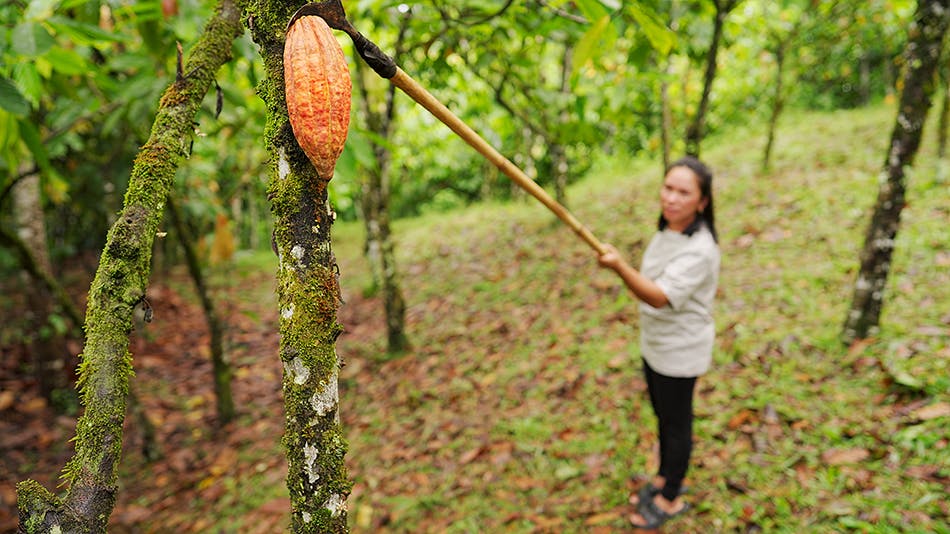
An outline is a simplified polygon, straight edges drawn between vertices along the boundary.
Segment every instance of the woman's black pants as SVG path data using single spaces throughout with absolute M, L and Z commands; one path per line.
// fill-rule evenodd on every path
M 644 370 L 651 404 L 658 420 L 660 459 L 658 475 L 665 479 L 665 485 L 661 490 L 662 495 L 669 501 L 674 500 L 679 494 L 687 471 L 692 449 L 693 397 L 696 377 L 683 378 L 666 376 L 658 373 L 644 360 Z

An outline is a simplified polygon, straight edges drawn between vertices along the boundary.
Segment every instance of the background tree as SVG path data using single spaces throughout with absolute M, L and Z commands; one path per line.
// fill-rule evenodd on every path
M 357 59 L 354 65 L 354 87 L 358 96 L 358 117 L 362 118 L 371 144 L 372 160 L 361 168 L 363 177 L 360 200 L 361 213 L 366 234 L 365 250 L 373 275 L 374 291 L 377 287 L 382 293 L 383 307 L 386 319 L 388 351 L 394 355 L 408 348 L 410 342 L 406 333 L 405 316 L 406 305 L 400 287 L 400 278 L 395 256 L 395 249 L 390 222 L 391 176 L 393 172 L 391 146 L 396 114 L 396 101 L 395 86 L 384 82 L 380 77 Z M 356 13 L 357 20 L 373 19 L 363 16 L 375 12 L 377 17 L 395 24 L 398 29 L 393 48 L 394 57 L 401 57 L 404 53 L 406 28 L 410 20 L 410 14 L 394 14 L 389 10 L 381 9 L 382 5 L 374 4 L 369 9 Z
M 713 82 L 715 81 L 721 43 L 726 19 L 731 11 L 738 5 L 741 0 L 712 0 L 715 10 L 713 21 L 713 31 L 711 41 L 705 56 L 706 65 L 704 73 L 702 94 L 691 122 L 687 128 L 685 140 L 686 146 L 686 153 L 698 157 L 700 153 L 700 145 L 705 133 L 705 122 L 706 122 Z
M 842 338 L 847 343 L 873 335 L 877 330 L 884 301 L 885 290 L 901 216 L 905 203 L 906 181 L 906 169 L 911 166 L 919 146 L 927 113 L 930 107 L 934 90 L 935 79 L 950 14 L 950 0 L 920 0 L 908 34 L 909 38 L 905 55 L 905 72 L 899 108 L 886 158 L 884 171 L 886 180 L 882 180 L 860 258 L 860 267 L 855 284 L 853 298 L 843 329 Z
M 937 143 L 937 154 L 939 158 L 945 158 L 946 154 L 948 130 L 950 127 L 950 69 L 945 63 L 938 67 L 939 80 L 943 90 L 939 115 L 937 133 L 938 138 Z
M 15 247 L 22 247 L 21 262 L 26 268 L 21 274 L 21 280 L 27 296 L 23 314 L 26 318 L 25 343 L 29 344 L 32 353 L 33 375 L 37 381 L 42 395 L 61 410 L 67 406 L 72 383 L 70 378 L 75 365 L 68 353 L 65 335 L 70 332 L 60 314 L 56 313 L 56 303 L 52 288 L 42 281 L 54 279 L 47 241 L 47 234 L 41 201 L 40 178 L 38 173 L 24 169 L 25 174 L 12 187 L 12 197 L 16 237 L 10 235 L 4 240 Z M 70 312 L 73 308 L 71 301 L 66 296 L 64 305 Z
M 222 321 L 209 288 L 202 264 L 194 245 L 194 241 L 183 214 L 173 195 L 169 195 L 167 205 L 170 218 L 185 256 L 186 263 L 204 312 L 210 335 L 209 345 L 213 369 L 213 377 L 218 419 L 219 424 L 223 425 L 231 421 L 235 414 L 231 383 L 233 372 L 225 356 L 224 341 L 224 331 L 227 324 Z
M 779 119 L 785 107 L 787 97 L 786 92 L 787 61 L 801 25 L 804 21 L 810 7 L 799 2 L 765 3 L 766 13 L 763 17 L 768 28 L 768 42 L 767 46 L 774 58 L 775 64 L 774 91 L 770 108 L 765 147 L 763 151 L 761 167 L 763 171 L 767 171 L 770 165 Z

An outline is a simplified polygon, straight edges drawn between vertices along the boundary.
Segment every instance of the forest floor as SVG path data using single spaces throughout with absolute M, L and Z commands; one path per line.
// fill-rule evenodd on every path
M 695 460 L 688 481 L 693 512 L 671 524 L 673 532 L 950 532 L 950 289 L 946 183 L 925 151 L 911 183 L 880 336 L 847 348 L 836 340 L 849 300 L 859 250 L 893 111 L 884 108 L 801 116 L 783 132 L 772 171 L 759 174 L 752 149 L 736 154 L 736 142 L 710 149 L 708 159 L 717 172 L 717 209 L 724 260 L 717 314 L 717 343 L 715 368 L 698 382 Z M 527 202 L 511 202 L 397 222 L 396 231 L 411 348 L 403 355 L 387 356 L 380 298 L 371 294 L 358 223 L 337 224 L 333 232 L 345 301 L 338 313 L 346 332 L 339 339 L 341 416 L 350 445 L 346 460 L 354 487 L 347 504 L 353 532 L 616 532 L 629 530 L 627 497 L 654 467 L 655 431 L 637 361 L 636 305 L 613 275 L 598 268 L 590 250 L 546 212 Z M 227 351 L 235 372 L 236 421 L 218 426 L 204 316 L 181 269 L 154 272 L 148 294 L 155 320 L 137 327 L 130 344 L 136 370 L 111 533 L 268 533 L 285 531 L 289 518 L 282 447 L 283 418 L 273 277 L 275 258 L 269 253 L 240 253 L 230 266 L 215 268 L 214 292 L 228 326 Z M 24 374 L 25 351 L 4 346 L 0 377 L 0 533 L 16 531 L 15 482 L 30 477 L 53 489 L 70 452 L 76 416 L 55 415 Z M 599 237 L 638 259 L 655 219 L 656 164 L 626 162 L 600 168 L 571 190 L 571 206 Z M 160 458 L 147 461 L 148 444 Z

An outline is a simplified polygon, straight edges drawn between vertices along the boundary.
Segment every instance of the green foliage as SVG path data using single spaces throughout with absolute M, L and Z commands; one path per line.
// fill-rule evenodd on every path
M 901 67 L 900 58 L 913 13 L 914 3 L 907 0 L 876 0 L 867 2 L 848 2 L 820 3 L 802 28 L 796 59 L 800 82 L 797 93 L 798 101 L 811 107 L 825 109 L 860 106 L 882 96 L 896 92 Z
M 551 187 L 554 145 L 566 148 L 570 181 L 607 153 L 654 151 L 660 146 L 660 83 L 668 84 L 674 130 L 681 130 L 699 98 L 702 62 L 711 35 L 711 4 L 654 0 L 638 2 L 601 1 L 532 3 L 460 2 L 438 7 L 427 3 L 393 4 L 376 0 L 347 5 L 350 19 L 406 70 L 544 187 Z M 41 171 L 55 259 L 98 248 L 112 215 L 118 210 L 135 149 L 142 143 L 160 92 L 174 71 L 176 41 L 187 50 L 209 9 L 204 3 L 182 0 L 179 15 L 164 15 L 159 0 L 120 4 L 37 0 L 0 6 L 0 145 L 0 171 L 6 184 L 28 165 Z M 727 125 L 759 120 L 764 114 L 774 73 L 771 36 L 799 20 L 799 31 L 791 48 L 790 103 L 824 108 L 853 105 L 892 90 L 912 1 L 819 3 L 816 13 L 800 1 L 744 4 L 729 17 L 707 128 L 712 134 Z M 211 235 L 213 215 L 222 214 L 235 221 L 242 248 L 266 247 L 267 209 L 258 172 L 266 158 L 259 142 L 265 112 L 254 92 L 262 75 L 256 48 L 246 37 L 235 45 L 236 60 L 218 76 L 225 106 L 217 118 L 215 97 L 207 99 L 191 146 L 192 162 L 179 175 L 180 186 L 191 193 L 183 204 L 195 217 L 197 236 Z M 513 188 L 495 169 L 403 95 L 396 94 L 396 126 L 388 140 L 373 139 L 357 113 L 330 197 L 340 219 L 357 219 L 363 172 L 372 163 L 370 140 L 385 143 L 392 152 L 391 215 L 398 217 L 457 208 L 478 200 L 512 198 Z M 562 92 L 563 63 L 570 49 L 569 89 Z M 372 90 L 381 96 L 387 84 L 378 78 Z M 354 55 L 341 35 L 356 72 Z

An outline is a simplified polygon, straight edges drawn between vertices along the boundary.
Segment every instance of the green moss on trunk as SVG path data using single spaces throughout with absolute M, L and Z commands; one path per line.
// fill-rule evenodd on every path
M 190 142 L 194 118 L 218 68 L 230 59 L 231 43 L 241 32 L 242 3 L 234 0 L 223 0 L 185 63 L 185 75 L 165 91 L 148 140 L 135 160 L 120 217 L 110 230 L 89 295 L 85 325 L 87 336 L 80 364 L 78 385 L 85 410 L 77 423 L 74 455 L 64 468 L 63 477 L 68 486 L 66 497 L 59 501 L 31 480 L 18 485 L 21 528 L 49 533 L 59 527 L 63 532 L 105 532 L 116 498 L 117 466 L 121 455 L 122 435 L 129 381 L 133 375 L 132 360 L 128 348 L 134 309 L 144 298 L 150 272 L 151 250 L 177 166 Z
M 291 530 L 296 533 L 347 532 L 346 500 L 351 488 L 344 461 L 347 445 L 339 422 L 337 381 L 340 363 L 335 348 L 335 340 L 342 330 L 336 318 L 340 297 L 335 260 L 331 249 L 330 230 L 333 220 L 327 197 L 328 177 L 319 176 L 297 143 L 287 118 L 283 73 L 283 49 L 285 26 L 293 13 L 303 2 L 288 3 L 262 0 L 252 4 L 249 20 L 255 42 L 260 46 L 266 77 L 258 91 L 267 106 L 266 143 L 273 156 L 270 171 L 269 195 L 275 220 L 274 241 L 279 260 L 277 279 L 281 339 L 279 353 L 284 369 L 283 386 L 286 419 L 283 440 L 288 462 L 287 484 L 291 501 Z

